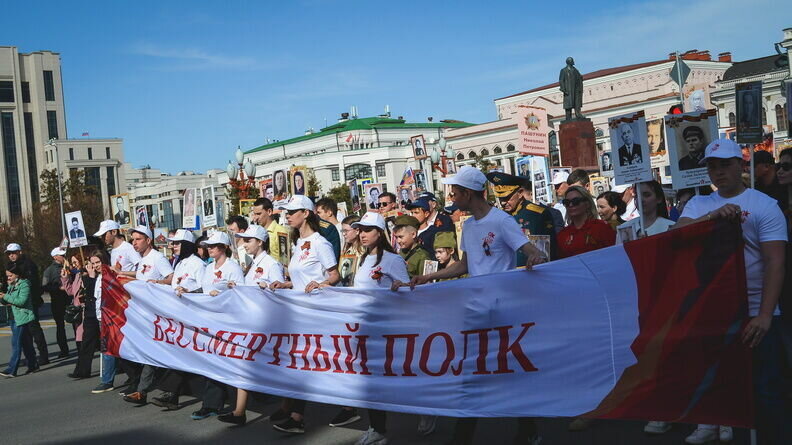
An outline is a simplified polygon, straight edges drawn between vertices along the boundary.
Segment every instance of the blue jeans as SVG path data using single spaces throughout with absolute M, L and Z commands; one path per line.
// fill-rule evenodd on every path
M 792 416 L 786 404 L 784 388 L 784 377 L 783 373 L 785 356 L 782 338 L 782 322 L 781 317 L 775 316 L 770 328 L 760 344 L 753 351 L 753 378 L 758 444 L 765 445 L 787 444 L 792 443 L 792 428 L 789 423 Z
M 27 362 L 28 371 L 34 370 L 38 368 L 32 335 L 27 324 L 17 325 L 15 320 L 10 320 L 9 323 L 12 333 L 12 352 L 7 369 L 3 372 L 7 374 L 16 375 L 19 365 L 23 351 Z
M 116 357 L 102 353 L 101 357 L 102 363 L 102 373 L 99 381 L 103 384 L 109 384 L 113 386 L 116 369 L 117 360 Z

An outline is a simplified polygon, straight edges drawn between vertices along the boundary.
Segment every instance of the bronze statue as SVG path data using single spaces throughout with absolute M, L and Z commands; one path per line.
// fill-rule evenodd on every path
M 572 57 L 567 57 L 566 62 L 567 66 L 560 71 L 559 80 L 560 89 L 563 94 L 563 105 L 566 115 L 566 120 L 570 120 L 572 111 L 574 109 L 576 119 L 580 119 L 584 117 L 581 112 L 583 91 L 583 81 L 582 76 L 578 70 L 574 67 L 574 61 Z

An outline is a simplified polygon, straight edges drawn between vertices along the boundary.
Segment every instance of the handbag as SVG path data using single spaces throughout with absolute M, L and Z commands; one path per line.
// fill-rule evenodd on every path
M 65 307 L 64 320 L 68 323 L 77 325 L 82 324 L 83 318 L 83 307 L 70 304 Z

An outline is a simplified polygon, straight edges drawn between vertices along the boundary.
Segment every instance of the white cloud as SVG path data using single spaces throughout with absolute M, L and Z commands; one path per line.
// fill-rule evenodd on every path
M 131 53 L 162 60 L 162 64 L 155 66 L 159 69 L 172 70 L 206 70 L 219 69 L 228 70 L 232 69 L 241 70 L 253 70 L 267 68 L 257 58 L 245 56 L 233 56 L 210 52 L 196 48 L 181 48 L 161 46 L 149 43 L 141 43 L 131 46 Z

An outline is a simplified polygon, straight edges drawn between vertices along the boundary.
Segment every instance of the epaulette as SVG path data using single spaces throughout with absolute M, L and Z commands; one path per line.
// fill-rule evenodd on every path
M 330 223 L 324 220 L 320 220 L 320 227 L 325 228 L 329 227 L 330 225 Z
M 546 209 L 536 204 L 531 203 L 526 206 L 527 210 L 535 212 L 540 214 L 544 212 Z

